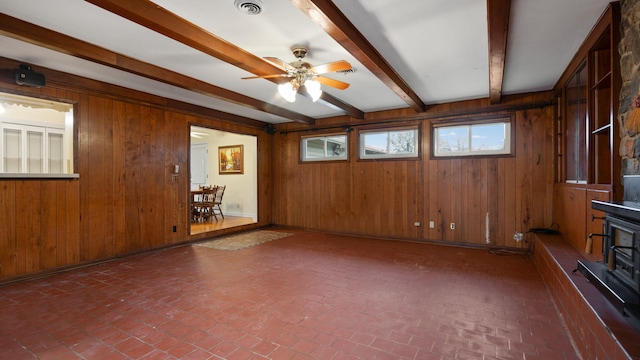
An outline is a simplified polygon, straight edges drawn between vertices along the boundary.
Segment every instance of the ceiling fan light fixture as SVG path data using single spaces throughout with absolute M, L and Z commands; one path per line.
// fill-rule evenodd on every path
M 297 89 L 294 86 L 292 82 L 289 82 L 278 85 L 278 91 L 281 96 L 286 100 L 289 102 L 295 102 Z
M 317 80 L 309 79 L 307 80 L 306 80 L 304 84 L 307 91 L 311 97 L 312 101 L 315 102 L 319 99 L 322 94 L 321 85 Z
M 234 0 L 234 6 L 241 12 L 248 15 L 257 15 L 261 13 L 263 9 L 261 0 Z

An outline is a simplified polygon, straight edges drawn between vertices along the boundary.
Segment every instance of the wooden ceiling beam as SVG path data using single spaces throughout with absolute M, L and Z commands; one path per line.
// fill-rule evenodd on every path
M 369 42 L 336 6 L 331 0 L 290 0 L 294 4 L 350 53 L 404 101 L 417 112 L 426 112 L 426 106 L 420 98 L 396 72 Z
M 489 59 L 490 104 L 496 104 L 501 102 L 504 73 L 510 12 L 511 4 L 511 0 L 487 0 L 487 11 Z
M 171 71 L 106 49 L 66 35 L 0 13 L 0 34 L 6 36 L 106 66 L 131 73 L 211 97 L 295 121 L 314 125 L 315 119 L 283 108 L 277 107 L 265 102 Z
M 186 45 L 258 76 L 286 73 L 269 62 L 246 51 L 224 40 L 148 0 L 84 0 L 156 32 L 164 35 Z M 362 111 L 342 102 L 326 92 L 322 94 L 321 102 L 334 105 L 349 115 L 358 118 L 364 118 Z M 282 83 L 280 78 L 268 79 L 275 83 Z

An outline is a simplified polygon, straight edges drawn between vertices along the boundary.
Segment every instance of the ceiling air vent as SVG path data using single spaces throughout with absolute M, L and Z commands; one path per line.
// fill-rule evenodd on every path
M 235 7 L 241 12 L 245 14 L 252 15 L 257 15 L 261 13 L 263 8 L 261 0 L 235 0 L 234 3 Z

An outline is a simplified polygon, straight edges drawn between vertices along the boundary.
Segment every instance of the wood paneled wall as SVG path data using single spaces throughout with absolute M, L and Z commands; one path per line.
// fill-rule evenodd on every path
M 603 261 L 603 238 L 597 235 L 592 238 L 592 246 L 589 253 L 587 249 L 587 237 L 591 234 L 603 234 L 604 212 L 592 209 L 591 200 L 612 201 L 611 185 L 585 184 L 556 183 L 554 193 L 554 219 L 564 239 L 574 248 L 592 261 Z
M 50 98 L 75 103 L 77 136 L 74 162 L 79 180 L 30 180 L 0 179 L 0 280 L 79 264 L 207 237 L 213 234 L 189 235 L 189 215 L 188 210 L 189 188 L 188 171 L 182 171 L 175 182 L 171 173 L 174 164 L 188 170 L 190 124 L 258 136 L 258 223 L 244 228 L 253 228 L 270 224 L 271 182 L 271 136 L 265 133 L 259 122 L 244 124 L 215 118 L 216 112 L 74 76 L 38 68 L 47 76 L 47 86 L 38 89 L 16 86 L 9 71 L 0 71 L 0 91 Z M 19 63 L 0 57 L 0 69 L 17 69 Z M 177 232 L 172 231 L 175 224 Z
M 554 162 L 553 123 L 554 107 L 550 105 L 524 110 L 505 111 L 506 107 L 553 101 L 550 93 L 525 95 L 507 102 L 497 110 L 484 100 L 470 101 L 431 107 L 422 120 L 397 121 L 398 125 L 419 124 L 422 144 L 422 159 L 416 160 L 358 161 L 357 156 L 357 131 L 349 132 L 350 160 L 343 162 L 300 163 L 300 138 L 305 135 L 338 132 L 342 130 L 320 130 L 313 132 L 294 132 L 305 128 L 297 124 L 279 125 L 278 130 L 289 132 L 275 134 L 273 223 L 277 224 L 340 233 L 383 237 L 388 238 L 516 248 L 527 247 L 525 242 L 515 242 L 514 232 L 525 232 L 534 227 L 549 227 L 552 221 L 553 177 Z M 513 114 L 515 119 L 515 157 L 430 159 L 430 122 L 464 118 L 465 114 L 486 115 L 494 112 L 498 114 Z M 341 118 L 323 120 L 322 125 L 349 124 L 356 127 L 396 116 L 400 120 L 411 117 L 401 111 L 388 111 L 374 114 L 363 121 Z M 489 221 L 489 244 L 486 240 L 486 219 L 488 215 Z M 435 221 L 435 228 L 429 228 L 429 221 Z M 455 230 L 450 230 L 449 223 L 455 223 Z M 420 227 L 413 226 L 416 221 L 421 223 Z
M 0 180 L 0 207 L 2 211 L 0 218 L 0 264 L 0 277 L 39 272 L 44 270 L 78 263 L 80 259 L 79 215 L 79 182 L 75 180 L 55 180 L 51 181 L 31 180 Z
M 423 149 L 420 160 L 357 161 L 356 131 L 350 133 L 350 160 L 346 162 L 303 164 L 299 162 L 300 133 L 267 135 L 258 122 L 238 122 L 223 120 L 217 112 L 58 72 L 37 69 L 47 76 L 47 86 L 37 89 L 16 86 L 9 71 L 0 71 L 0 91 L 64 100 L 76 103 L 76 142 L 74 164 L 80 177 L 76 180 L 0 180 L 0 229 L 0 281 L 31 274 L 200 239 L 211 235 L 189 235 L 188 210 L 189 185 L 186 171 L 175 182 L 171 175 L 172 165 L 179 164 L 183 170 L 188 168 L 189 128 L 191 124 L 258 136 L 258 223 L 247 228 L 276 224 L 341 233 L 399 239 L 463 243 L 484 246 L 524 247 L 526 243 L 513 241 L 513 233 L 550 225 L 553 193 L 553 107 L 549 105 L 510 112 L 505 108 L 547 103 L 554 98 L 548 93 L 507 98 L 498 108 L 480 100 L 434 106 L 427 113 L 417 116 L 410 110 L 369 113 L 364 121 L 343 117 L 320 120 L 322 126 L 342 124 L 360 125 L 397 117 L 399 124 L 419 124 Z M 515 119 L 516 157 L 434 160 L 429 157 L 430 122 L 492 113 L 499 114 L 512 113 Z M 16 69 L 19 63 L 0 58 L 0 69 Z M 280 130 L 302 129 L 303 125 L 292 123 L 278 126 Z M 490 244 L 485 241 L 487 213 L 489 217 Z M 448 229 L 451 222 L 456 223 L 456 230 Z M 435 228 L 429 229 L 429 221 L 435 221 Z

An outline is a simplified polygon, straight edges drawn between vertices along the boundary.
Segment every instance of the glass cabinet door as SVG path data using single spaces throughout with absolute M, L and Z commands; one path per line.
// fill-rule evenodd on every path
M 46 144 L 47 142 L 47 173 L 64 173 L 64 134 L 63 130 L 59 130 L 47 129 L 46 135 L 47 139 Z
M 568 82 L 565 88 L 565 95 L 566 123 L 565 134 L 566 138 L 565 147 L 565 181 L 575 183 L 585 183 L 587 179 L 586 133 L 588 129 L 586 113 L 587 106 L 586 71 L 586 66 L 584 63 Z
M 2 171 L 6 173 L 22 173 L 22 131 L 21 127 L 13 126 L 5 123 L 2 127 Z
M 44 173 L 44 128 L 38 127 L 25 126 L 26 144 L 26 173 Z
M 0 169 L 5 173 L 30 173 L 34 174 L 41 173 L 65 173 L 64 164 L 65 155 L 64 150 L 64 129 L 59 129 L 36 126 L 21 125 L 9 123 L 1 123 L 0 127 L 2 134 L 0 145 Z

